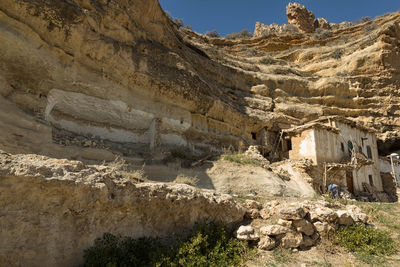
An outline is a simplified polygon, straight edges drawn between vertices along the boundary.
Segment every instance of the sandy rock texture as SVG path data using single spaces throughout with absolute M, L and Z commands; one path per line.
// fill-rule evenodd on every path
M 297 27 L 303 32 L 307 33 L 311 33 L 314 32 L 314 21 L 315 17 L 312 11 L 307 10 L 305 6 L 298 3 L 289 3 L 286 8 L 286 13 L 288 20 L 289 24 L 295 25 Z
M 53 139 L 65 144 L 67 136 L 79 136 L 128 145 L 127 155 L 140 151 L 150 151 L 179 146 L 198 152 L 202 152 L 229 146 L 246 147 L 259 142 L 252 137 L 265 130 L 278 132 L 281 124 L 299 124 L 326 115 L 341 115 L 355 119 L 378 130 L 381 150 L 394 150 L 398 135 L 399 44 L 399 13 L 389 14 L 358 25 L 348 23 L 317 36 L 313 36 L 314 15 L 299 4 L 289 4 L 288 9 L 289 22 L 303 32 L 294 32 L 287 26 L 272 25 L 266 30 L 273 35 L 260 34 L 251 39 L 233 40 L 210 38 L 177 27 L 165 14 L 156 0 L 114 1 L 88 1 L 2 0 L 0 4 L 0 67 L 0 93 L 11 106 L 18 107 L 31 116 L 29 120 L 36 125 L 33 132 L 40 128 L 41 142 L 35 141 L 13 120 L 6 137 L 0 132 L 0 148 L 9 151 L 29 153 L 33 151 L 52 156 L 51 143 Z M 319 27 L 326 28 L 328 24 L 319 18 Z M 6 124 L 7 118 L 0 118 L 0 124 Z M 70 151 L 67 157 L 72 158 L 76 152 Z
M 115 170 L 102 166 L 88 166 L 78 161 L 59 160 L 35 155 L 13 155 L 0 151 L 0 227 L 1 231 L 0 246 L 0 265 L 17 266 L 75 266 L 82 262 L 83 250 L 91 245 L 94 239 L 106 232 L 136 237 L 147 236 L 166 236 L 176 233 L 181 233 L 192 226 L 195 222 L 205 220 L 220 220 L 228 224 L 240 221 L 246 211 L 228 195 L 223 195 L 210 191 L 201 191 L 187 185 L 171 185 L 155 183 L 138 183 L 134 180 L 124 178 Z
M 262 250 L 270 250 L 279 246 L 289 249 L 308 249 L 314 246 L 322 239 L 326 238 L 331 233 L 343 226 L 348 226 L 356 223 L 367 224 L 368 217 L 361 209 L 354 205 L 345 205 L 338 203 L 331 203 L 320 200 L 316 201 L 305 200 L 293 202 L 283 202 L 273 201 L 265 203 L 262 208 L 269 211 L 269 218 L 254 218 L 251 224 L 238 228 L 242 230 L 247 229 L 251 229 L 251 235 L 259 234 L 260 240 L 257 247 Z M 242 238 L 242 240 L 253 240 L 248 238 Z M 244 206 L 249 210 L 249 205 Z

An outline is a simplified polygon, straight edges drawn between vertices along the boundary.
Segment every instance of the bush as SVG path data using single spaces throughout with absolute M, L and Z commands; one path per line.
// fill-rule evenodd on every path
M 394 240 L 389 236 L 388 232 L 377 229 L 360 224 L 357 224 L 339 229 L 335 234 L 336 239 L 337 237 L 338 244 L 346 248 L 352 252 L 357 252 L 369 255 L 390 255 L 394 253 L 396 249 L 396 244 Z
M 269 57 L 265 57 L 263 58 L 258 62 L 265 65 L 269 65 L 277 63 L 277 62 L 278 61 L 273 58 Z
M 120 236 L 115 236 L 106 232 L 102 238 L 96 239 L 93 246 L 84 251 L 84 259 L 85 261 L 84 266 L 105 266 L 109 267 L 126 266 L 155 266 L 156 263 L 161 260 L 162 254 L 164 247 L 159 240 L 152 238 L 144 238 L 134 239 L 127 237 L 123 238 Z
M 314 34 L 314 38 L 317 40 L 324 40 L 329 38 L 332 37 L 332 31 L 327 29 L 320 28 L 316 29 L 316 30 Z
M 228 34 L 224 37 L 227 39 L 231 39 L 230 40 L 234 39 L 238 39 L 251 38 L 253 37 L 253 34 L 248 31 L 247 29 L 243 29 L 241 32 Z
M 96 239 L 94 246 L 84 251 L 84 266 L 153 266 L 238 266 L 246 259 L 250 251 L 246 243 L 233 238 L 228 230 L 221 223 L 208 223 L 198 224 L 193 228 L 188 237 L 179 242 L 174 246 L 164 246 L 159 240 L 152 238 L 143 238 L 137 239 L 117 237 L 110 234 L 104 234 L 102 238 Z
M 215 30 L 208 32 L 205 33 L 206 36 L 213 38 L 217 38 L 221 37 L 219 33 Z

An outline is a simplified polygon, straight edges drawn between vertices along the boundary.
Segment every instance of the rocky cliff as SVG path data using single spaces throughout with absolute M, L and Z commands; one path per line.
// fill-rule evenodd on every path
M 382 140 L 396 140 L 398 132 L 399 40 L 399 13 L 390 14 L 365 23 L 337 29 L 322 36 L 311 34 L 278 34 L 234 41 L 207 38 L 190 31 L 179 30 L 167 17 L 156 0 L 70 1 L 35 0 L 31 1 L 3 0 L 0 4 L 0 91 L 2 96 L 32 115 L 43 125 L 50 126 L 52 139 L 62 139 L 66 136 L 75 135 L 131 145 L 127 153 L 176 146 L 183 146 L 199 152 L 231 145 L 238 146 L 254 143 L 254 135 L 264 128 L 278 130 L 280 123 L 294 124 L 325 115 L 339 114 L 357 119 L 377 129 Z M 1 142 L 2 149 L 24 152 L 24 147 L 14 144 L 30 137 L 23 135 Z M 30 149 L 44 150 L 37 146 Z

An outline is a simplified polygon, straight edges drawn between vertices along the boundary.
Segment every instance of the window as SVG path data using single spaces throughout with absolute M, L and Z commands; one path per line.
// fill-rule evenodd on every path
M 367 154 L 368 158 L 372 159 L 372 151 L 370 146 L 367 146 Z
M 257 139 L 257 137 L 255 132 L 251 132 L 252 139 L 255 140 Z
M 358 151 L 361 153 L 363 153 L 362 148 L 361 146 L 358 146 Z
M 290 140 L 288 140 L 288 150 L 292 150 L 292 141 Z
M 368 178 L 369 178 L 369 182 L 371 186 L 374 186 L 373 182 L 372 175 L 369 175 Z
M 353 144 L 351 141 L 348 141 L 348 152 L 350 156 L 352 156 Z
M 342 141 L 341 143 L 341 149 L 343 153 L 344 151 L 344 145 Z

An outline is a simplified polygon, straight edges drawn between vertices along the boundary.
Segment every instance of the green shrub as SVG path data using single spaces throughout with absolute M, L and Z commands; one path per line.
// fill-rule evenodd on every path
M 373 228 L 373 227 L 364 226 L 363 224 L 357 224 L 345 227 L 340 229 L 335 233 L 335 237 L 337 238 L 338 244 L 346 248 L 352 252 L 357 252 L 369 255 L 390 255 L 394 253 L 396 249 L 396 244 L 394 240 L 389 236 L 388 232 Z
M 108 234 L 104 234 L 102 238 L 95 239 L 94 246 L 84 251 L 84 266 L 105 266 L 109 267 L 136 266 L 224 266 L 237 266 L 247 259 L 250 251 L 246 243 L 233 238 L 230 231 L 220 223 L 207 223 L 197 224 L 191 231 L 187 237 L 175 242 L 174 246 L 164 246 L 158 239 L 148 238 L 133 239 L 128 237 L 123 238 Z
M 126 266 L 155 266 L 156 262 L 160 260 L 161 258 L 164 247 L 157 239 L 151 238 L 144 238 L 134 239 L 127 237 L 115 236 L 106 232 L 102 238 L 96 239 L 93 246 L 84 251 L 84 259 L 85 261 L 84 266 L 105 266 L 109 267 Z

